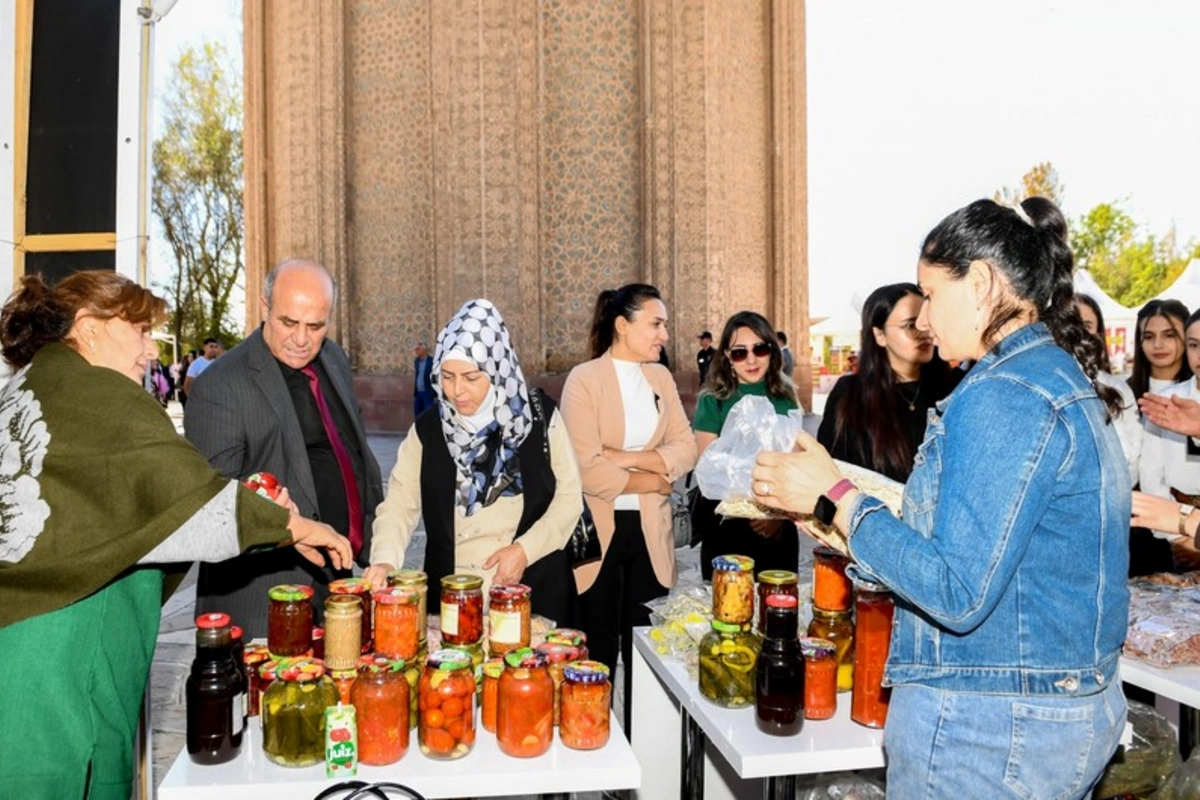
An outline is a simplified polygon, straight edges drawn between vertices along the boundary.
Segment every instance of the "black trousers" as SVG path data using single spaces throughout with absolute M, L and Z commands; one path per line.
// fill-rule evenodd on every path
M 697 498 L 693 511 L 693 533 L 701 536 L 701 562 L 702 578 L 711 581 L 713 557 L 730 554 L 743 555 L 754 559 L 756 575 L 765 570 L 797 571 L 801 535 L 793 523 L 787 521 L 775 537 L 767 538 L 753 530 L 748 520 L 740 519 L 723 519 L 715 514 L 717 502 L 701 496 Z M 805 536 L 805 543 L 816 544 Z
M 580 598 L 584 631 L 588 638 L 589 657 L 605 664 L 615 671 L 618 652 L 624 665 L 625 706 L 623 723 L 626 736 L 630 736 L 631 696 L 632 628 L 649 624 L 649 611 L 643 603 L 668 594 L 668 588 L 661 585 L 654 574 L 641 525 L 640 513 L 636 511 L 616 511 L 614 534 L 595 583 Z

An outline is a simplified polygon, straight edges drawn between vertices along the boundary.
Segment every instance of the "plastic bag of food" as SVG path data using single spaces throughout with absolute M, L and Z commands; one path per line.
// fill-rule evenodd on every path
M 711 600 L 710 589 L 701 582 L 685 582 L 681 579 L 668 595 L 645 603 L 650 612 L 651 629 L 649 636 L 659 654 L 682 661 L 694 678 L 698 662 L 698 644 L 711 628 Z
M 797 797 L 803 800 L 885 800 L 885 769 L 852 771 L 799 776 L 797 782 Z
M 1156 574 L 1130 582 L 1129 626 L 1124 647 L 1124 654 L 1160 668 L 1200 664 L 1200 587 L 1185 576 L 1173 576 L 1168 580 Z
M 1165 782 L 1154 795 L 1149 796 L 1154 800 L 1193 800 L 1200 797 L 1200 748 L 1194 748 L 1190 756 Z
M 1144 796 L 1158 789 L 1178 767 L 1180 763 L 1177 738 L 1168 720 L 1147 704 L 1129 701 L 1128 718 L 1133 727 L 1133 743 L 1120 748 L 1107 767 L 1093 794 L 1096 800 L 1134 795 Z M 1193 794 L 1186 797 L 1197 797 Z
M 767 397 L 747 396 L 738 401 L 729 412 L 718 439 L 707 448 L 697 464 L 694 473 L 702 494 L 709 499 L 720 501 L 753 501 L 751 486 L 751 475 L 758 453 L 765 450 L 784 452 L 792 450 L 796 436 L 803 428 L 803 412 L 793 411 L 786 416 L 778 415 Z

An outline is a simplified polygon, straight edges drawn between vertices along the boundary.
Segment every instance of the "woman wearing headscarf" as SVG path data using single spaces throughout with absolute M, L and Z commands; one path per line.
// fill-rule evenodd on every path
M 538 390 L 529 390 L 501 314 L 488 300 L 478 299 L 466 302 L 438 336 L 433 368 L 436 402 L 417 419 L 399 448 L 385 501 L 379 506 L 374 523 L 371 564 L 364 576 L 375 586 L 386 584 L 387 573 L 401 566 L 413 532 L 423 515 L 427 537 L 424 568 L 428 575 L 430 604 L 440 602 L 440 578 L 457 573 L 479 574 L 486 584 L 519 582 L 531 586 L 533 611 L 563 624 L 575 624 L 576 591 L 569 561 L 563 549 L 583 509 L 579 468 L 566 430 L 552 401 Z

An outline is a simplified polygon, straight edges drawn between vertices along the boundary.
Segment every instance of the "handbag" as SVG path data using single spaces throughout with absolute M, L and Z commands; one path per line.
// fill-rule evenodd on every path
M 347 780 L 329 787 L 318 794 L 314 800 L 366 800 L 370 798 L 377 800 L 425 800 L 424 796 L 408 786 L 390 781 L 382 781 L 371 783 L 359 780 Z
M 685 479 L 683 490 L 673 491 L 669 497 L 672 509 L 672 530 L 675 548 L 694 546 L 700 541 L 702 532 L 693 523 L 693 515 L 697 499 L 700 495 L 698 485 L 694 482 L 693 473 L 689 472 Z
M 602 548 L 591 513 L 584 498 L 582 511 L 567 541 L 563 548 L 573 569 L 602 558 Z M 551 463 L 550 459 L 548 423 L 542 403 L 543 396 L 540 390 L 536 389 L 530 391 L 531 406 L 534 419 L 542 422 L 546 431 L 543 441 L 543 450 L 547 463 Z

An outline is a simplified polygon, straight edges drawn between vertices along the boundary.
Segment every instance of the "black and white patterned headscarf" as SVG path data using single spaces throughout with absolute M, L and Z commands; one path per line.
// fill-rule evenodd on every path
M 465 303 L 439 334 L 433 362 L 434 376 L 432 383 L 439 402 L 442 431 L 459 478 L 455 505 L 468 517 L 501 496 L 521 494 L 522 485 L 517 452 L 531 429 L 532 419 L 527 385 L 507 328 L 498 310 L 487 299 L 475 299 Z M 465 424 L 452 399 L 446 397 L 439 377 L 444 360 L 461 360 L 464 356 L 489 378 L 493 387 L 483 403 L 492 403 L 493 420 L 477 429 Z

